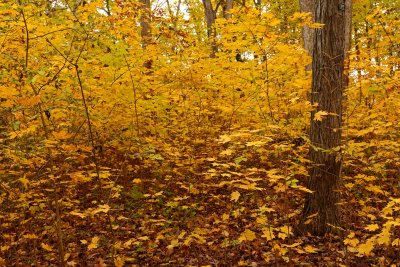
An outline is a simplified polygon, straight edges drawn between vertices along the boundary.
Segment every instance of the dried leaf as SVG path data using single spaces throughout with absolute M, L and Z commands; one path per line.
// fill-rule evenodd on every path
M 231 200 L 235 202 L 237 202 L 238 201 L 241 194 L 237 191 L 236 191 L 232 193 L 231 196 Z
M 248 229 L 247 229 L 240 235 L 239 240 L 241 242 L 248 241 L 252 241 L 257 238 L 256 237 L 256 236 L 254 232 Z

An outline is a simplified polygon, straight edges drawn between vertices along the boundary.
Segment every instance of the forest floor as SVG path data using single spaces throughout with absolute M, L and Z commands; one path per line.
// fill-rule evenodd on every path
M 234 134 L 222 136 L 218 139 L 199 142 L 179 140 L 166 145 L 160 143 L 161 150 L 150 148 L 140 154 L 130 150 L 121 151 L 110 145 L 105 145 L 97 152 L 98 178 L 95 164 L 89 148 L 85 151 L 71 145 L 71 153 L 75 153 L 75 161 L 71 162 L 61 154 L 55 155 L 52 160 L 41 165 L 33 163 L 24 170 L 9 161 L 3 161 L 5 178 L 2 183 L 3 201 L 0 215 L 1 227 L 1 264 L 5 266 L 142 266 L 365 266 L 400 266 L 400 247 L 394 243 L 390 246 L 376 244 L 372 248 L 356 249 L 356 245 L 369 246 L 368 239 L 380 229 L 369 226 L 385 223 L 380 214 L 386 203 L 384 199 L 389 196 L 399 195 L 399 185 L 390 182 L 398 173 L 395 168 L 392 176 L 380 181 L 380 190 L 369 190 L 357 185 L 354 181 L 358 169 L 353 166 L 344 166 L 342 193 L 342 228 L 337 235 L 327 235 L 323 237 L 306 236 L 295 236 L 292 232 L 299 220 L 306 188 L 308 145 L 289 138 L 277 140 L 252 131 L 239 131 Z M 25 173 L 24 177 L 12 176 L 21 172 Z M 396 228 L 393 236 L 400 234 Z

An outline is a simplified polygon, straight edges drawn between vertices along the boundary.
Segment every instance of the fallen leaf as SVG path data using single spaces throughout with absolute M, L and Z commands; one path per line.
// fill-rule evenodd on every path
M 53 251 L 53 248 L 49 245 L 45 243 L 41 243 L 41 247 L 45 250 L 49 252 Z
M 378 229 L 379 229 L 379 225 L 377 224 L 371 224 L 365 227 L 365 229 L 369 231 L 374 231 Z
M 241 194 L 237 191 L 233 192 L 232 192 L 231 196 L 231 200 L 237 202 L 238 201 Z
M 254 232 L 248 229 L 247 229 L 240 235 L 239 240 L 241 242 L 248 241 L 252 241 L 257 238 L 256 237 L 256 236 Z
M 96 236 L 92 238 L 91 241 L 91 242 L 88 246 L 88 250 L 90 250 L 94 249 L 98 247 L 99 238 L 100 237 Z

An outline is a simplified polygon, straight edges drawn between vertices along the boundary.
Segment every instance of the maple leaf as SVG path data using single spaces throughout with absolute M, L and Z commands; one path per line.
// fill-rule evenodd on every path
M 328 115 L 329 113 L 325 111 L 318 111 L 318 112 L 314 114 L 314 120 L 318 121 L 322 121 L 324 117 Z
M 138 184 L 142 183 L 142 180 L 138 178 L 136 178 L 132 180 L 133 183 Z
M 58 140 L 65 140 L 70 138 L 71 136 L 72 138 L 72 134 L 69 133 L 65 131 L 60 131 L 58 132 L 53 132 L 54 137 Z
M 264 228 L 262 229 L 263 235 L 261 236 L 265 238 L 269 241 L 275 238 L 274 231 L 273 233 L 273 228 L 271 227 L 267 227 L 269 228 Z
M 240 235 L 239 240 L 241 242 L 248 241 L 252 241 L 257 238 L 256 237 L 256 236 L 254 232 L 248 229 L 247 229 Z
M 26 189 L 27 189 L 29 184 L 29 180 L 25 177 L 27 176 L 25 174 L 24 177 L 18 179 L 22 184 L 25 190 Z
M 49 252 L 53 251 L 53 248 L 49 245 L 45 243 L 41 243 L 41 247 L 45 250 Z
M 114 263 L 116 267 L 123 267 L 125 263 L 125 258 L 120 256 L 118 256 L 114 258 Z
M 297 185 L 291 187 L 294 188 L 304 192 L 310 193 L 314 193 L 315 192 L 303 186 Z
M 378 229 L 379 229 L 379 225 L 377 224 L 371 224 L 365 227 L 365 229 L 369 231 L 374 231 Z
M 238 201 L 241 194 L 237 191 L 233 192 L 232 192 L 231 196 L 231 200 L 237 202 Z
M 375 239 L 371 238 L 367 240 L 367 242 L 358 246 L 357 251 L 359 252 L 358 255 L 361 256 L 367 256 L 371 255 L 371 253 L 374 247 L 374 240 Z
M 83 172 L 78 171 L 76 172 L 70 173 L 69 176 L 70 176 L 72 181 L 75 183 L 82 183 L 87 182 L 91 180 L 90 176 L 82 173 Z
M 260 216 L 262 217 L 257 217 L 256 220 L 257 223 L 261 225 L 265 225 L 267 222 L 267 218 L 264 216 Z
M 353 232 L 351 232 L 344 241 L 344 244 L 348 245 L 352 247 L 356 247 L 360 242 L 356 237 L 355 239 L 355 233 Z
M 229 156 L 233 154 L 234 152 L 235 151 L 231 149 L 227 149 L 221 152 L 220 153 L 221 156 L 225 156 L 223 155 Z
M 260 212 L 268 212 L 268 213 L 276 211 L 275 210 L 275 209 L 267 207 L 264 205 L 258 209 Z
M 310 245 L 307 245 L 304 247 L 304 251 L 308 253 L 316 253 L 320 250 Z
M 224 144 L 230 142 L 231 140 L 230 136 L 226 135 L 221 135 L 219 139 L 218 138 L 218 142 Z
M 379 194 L 384 194 L 384 193 L 380 186 L 374 185 L 370 185 L 366 187 L 366 191 L 367 190 L 374 193 Z
M 85 218 L 87 216 L 83 213 L 82 213 L 75 211 L 71 211 L 69 214 L 77 216 L 81 218 Z
M 94 215 L 101 212 L 108 213 L 109 209 L 110 211 L 110 206 L 107 204 L 103 204 L 105 205 L 98 205 L 98 207 L 94 210 L 92 211 L 92 215 Z
M 22 236 L 25 238 L 30 239 L 38 239 L 38 236 L 34 234 L 26 234 Z
M 98 247 L 98 243 L 100 238 L 98 236 L 94 236 L 91 240 L 91 242 L 88 246 L 88 250 L 90 250 L 94 249 Z
M 267 143 L 263 141 L 255 141 L 253 142 L 248 142 L 247 141 L 246 146 L 250 147 L 253 146 L 261 146 Z

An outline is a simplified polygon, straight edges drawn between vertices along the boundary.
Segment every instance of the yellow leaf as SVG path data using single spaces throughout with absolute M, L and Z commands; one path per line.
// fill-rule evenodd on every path
M 27 97 L 22 97 L 18 99 L 19 104 L 25 107 L 32 107 L 40 103 L 41 101 L 41 96 L 39 95 L 35 95 L 37 96 Z
M 236 191 L 232 193 L 231 196 L 231 200 L 237 202 L 238 201 L 241 194 L 237 191 Z
M 87 182 L 91 180 L 91 177 L 88 175 L 82 174 L 84 173 L 77 171 L 79 172 L 74 172 L 69 174 L 69 176 L 70 176 L 73 183 L 82 183 Z
M 97 207 L 96 209 L 92 211 L 92 215 L 94 215 L 101 212 L 108 213 L 109 209 L 110 211 L 110 206 L 107 204 L 103 204 L 105 205 L 98 205 L 98 209 Z
M 309 193 L 311 193 L 315 192 L 303 186 L 297 185 L 296 186 L 292 186 L 292 188 L 298 189 L 298 190 Z
M 218 142 L 224 144 L 231 141 L 231 138 L 227 135 L 221 135 L 219 139 L 218 138 Z
M 94 249 L 98 247 L 99 238 L 100 237 L 96 236 L 92 238 L 91 241 L 91 242 L 88 246 L 88 250 L 90 250 Z
M 25 238 L 28 239 L 38 239 L 38 236 L 34 234 L 27 234 L 22 236 Z
M 381 244 L 389 245 L 391 240 L 391 233 L 390 231 L 391 227 L 389 226 L 390 227 L 385 227 L 382 231 L 378 236 L 376 240 L 378 244 L 383 245 Z
M 257 217 L 256 221 L 258 224 L 265 225 L 267 222 L 267 218 L 264 216 L 260 216 L 262 217 Z
M 7 251 L 12 247 L 8 245 L 4 245 L 6 246 L 1 246 L 0 249 L 1 252 Z
M 314 120 L 318 121 L 322 121 L 324 117 L 328 115 L 329 113 L 325 111 L 318 111 L 318 112 L 314 114 Z
M 10 139 L 14 139 L 19 135 L 15 132 L 11 132 L 11 134 L 10 132 L 8 138 Z
M 71 134 L 67 132 L 62 130 L 62 131 L 57 132 L 53 132 L 53 134 L 55 138 L 55 139 L 60 140 L 65 140 L 70 138 L 71 136 L 72 138 L 72 134 Z
M 360 241 L 356 238 L 355 237 L 355 233 L 353 232 L 351 232 L 344 241 L 344 244 L 347 245 L 348 245 L 352 247 L 356 247 L 359 243 Z
M 179 240 L 177 239 L 175 239 L 171 241 L 170 245 L 167 246 L 168 254 L 172 254 L 175 247 L 179 245 Z
M 135 240 L 136 239 L 129 239 L 129 240 L 124 243 L 123 242 L 123 247 L 128 248 L 130 247 Z
M 253 146 L 260 146 L 265 144 L 267 142 L 261 141 L 256 141 L 252 142 L 248 142 L 247 141 L 246 146 L 250 147 Z
M 278 233 L 278 238 L 280 238 L 284 240 L 285 239 L 290 235 L 292 234 L 292 228 L 289 226 L 283 226 L 279 228 L 280 233 Z
M 304 247 L 304 251 L 308 253 L 317 253 L 319 250 L 316 248 L 310 245 L 308 245 Z
M 71 211 L 70 214 L 73 215 L 77 216 L 81 218 L 85 218 L 87 216 L 84 214 L 79 212 L 73 211 Z
M 248 229 L 247 229 L 240 235 L 239 240 L 241 242 L 248 241 L 252 241 L 257 238 L 256 237 L 256 236 L 254 232 Z
M 287 238 L 287 234 L 285 233 L 280 232 L 279 234 L 278 232 L 278 238 L 279 238 L 283 240 Z
M 53 249 L 51 246 L 45 243 L 41 243 L 41 247 L 45 250 L 51 252 Z
M 28 188 L 29 181 L 26 177 L 26 176 L 25 174 L 23 178 L 20 178 L 18 179 L 22 184 L 25 190 L 26 189 Z
M 223 156 L 225 155 L 228 156 L 232 155 L 234 151 L 231 149 L 227 149 L 223 151 L 219 154 Z
M 125 263 L 125 258 L 123 257 L 118 256 L 114 258 L 114 263 L 116 267 L 123 267 Z
M 371 224 L 365 227 L 365 229 L 369 231 L 374 231 L 378 229 L 379 229 L 379 225 L 377 224 Z
M 268 213 L 276 211 L 272 208 L 267 207 L 264 205 L 258 209 L 260 210 L 258 211 L 263 212 L 268 212 Z
M 269 241 L 275 238 L 274 231 L 273 233 L 273 228 L 271 227 L 267 227 L 269 228 L 264 228 L 262 229 L 263 233 L 262 237 L 266 238 L 267 240 L 268 241 Z
M 298 242 L 294 243 L 290 245 L 287 245 L 283 244 L 283 246 L 290 248 L 294 248 L 302 244 Z
M 384 194 L 384 193 L 380 186 L 374 185 L 370 185 L 366 187 L 367 190 L 374 193 L 379 194 Z
M 366 243 L 359 245 L 357 251 L 358 249 L 359 254 L 357 255 L 361 256 L 366 255 L 364 256 L 369 256 L 371 253 L 374 247 L 374 240 L 372 239 L 368 239 Z

